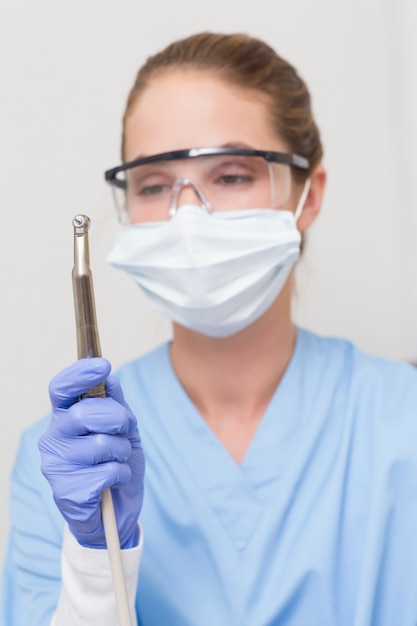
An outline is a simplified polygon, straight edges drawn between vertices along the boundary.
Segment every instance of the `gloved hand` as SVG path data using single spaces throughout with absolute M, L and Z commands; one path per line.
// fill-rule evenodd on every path
M 72 533 L 82 546 L 97 548 L 106 548 L 100 507 L 101 495 L 106 488 L 111 488 L 121 547 L 128 548 L 138 544 L 138 517 L 141 510 L 143 495 L 144 458 L 135 417 L 124 400 L 120 384 L 115 376 L 109 375 L 111 367 L 108 361 L 102 358 L 91 358 L 78 361 L 58 374 L 50 383 L 49 390 L 52 406 L 52 417 L 48 428 L 39 441 L 41 456 L 41 469 L 51 486 L 56 504 L 67 522 Z M 85 398 L 79 401 L 79 397 L 89 389 L 105 380 L 108 398 Z

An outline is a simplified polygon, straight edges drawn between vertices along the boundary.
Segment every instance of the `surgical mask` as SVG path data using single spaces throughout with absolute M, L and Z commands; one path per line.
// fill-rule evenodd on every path
M 219 338 L 233 335 L 253 323 L 270 307 L 281 291 L 300 252 L 301 235 L 296 227 L 296 220 L 303 206 L 308 190 L 307 184 L 295 214 L 286 210 L 258 209 L 208 213 L 199 206 L 189 205 L 181 206 L 170 220 L 162 222 L 150 222 L 131 225 L 120 231 L 108 260 L 114 267 L 125 270 L 137 283 L 153 306 L 179 324 L 206 335 Z

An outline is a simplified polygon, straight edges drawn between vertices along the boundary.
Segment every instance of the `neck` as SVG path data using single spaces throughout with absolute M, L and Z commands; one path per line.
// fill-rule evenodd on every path
M 242 331 L 230 337 L 219 339 L 211 338 L 174 324 L 174 337 L 171 347 L 171 358 L 174 369 L 183 387 L 202 416 L 238 461 L 242 459 L 248 445 L 287 367 L 293 353 L 296 331 L 290 317 L 290 301 L 291 293 L 290 280 L 286 285 L 277 300 L 261 318 Z M 236 442 L 237 432 L 240 443 L 234 444 L 238 449 L 232 450 L 226 441 Z

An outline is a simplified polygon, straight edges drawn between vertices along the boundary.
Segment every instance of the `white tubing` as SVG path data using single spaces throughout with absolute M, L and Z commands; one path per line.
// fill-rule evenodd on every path
M 132 626 L 123 568 L 122 564 L 120 544 L 114 509 L 112 497 L 110 489 L 106 489 L 102 495 L 101 509 L 107 547 L 109 558 L 114 590 L 119 618 L 119 626 Z

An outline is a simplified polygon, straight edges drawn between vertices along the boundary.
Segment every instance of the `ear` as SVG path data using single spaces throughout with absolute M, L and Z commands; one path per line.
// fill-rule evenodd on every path
M 310 180 L 311 182 L 309 192 L 305 201 L 303 209 L 297 221 L 297 227 L 300 232 L 307 230 L 311 225 L 319 214 L 321 206 L 326 183 L 327 176 L 326 171 L 322 165 L 318 165 L 311 175 Z

